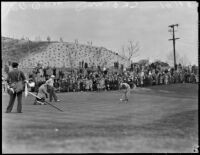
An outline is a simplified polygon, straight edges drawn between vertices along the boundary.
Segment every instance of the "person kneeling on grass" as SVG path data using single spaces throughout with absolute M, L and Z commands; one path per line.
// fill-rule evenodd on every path
M 123 94 L 121 99 L 119 100 L 121 101 L 125 101 L 127 103 L 128 102 L 128 98 L 130 94 L 130 88 L 129 84 L 125 83 L 121 83 L 120 86 L 120 90 L 121 90 Z
M 34 105 L 38 104 L 43 105 L 45 104 L 45 97 L 48 98 L 47 87 L 47 83 L 45 83 L 41 85 L 38 90 L 37 97 L 39 97 L 35 99 L 37 100 L 35 100 Z

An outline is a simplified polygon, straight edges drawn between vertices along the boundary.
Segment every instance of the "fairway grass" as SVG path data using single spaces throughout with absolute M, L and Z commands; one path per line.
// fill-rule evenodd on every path
M 119 103 L 120 93 L 116 91 L 106 92 L 89 92 L 63 93 L 57 94 L 62 101 L 54 104 L 65 111 L 60 112 L 47 105 L 33 105 L 34 98 L 30 96 L 23 100 L 23 114 L 15 113 L 16 103 L 12 113 L 6 115 L 5 111 L 9 97 L 3 94 L 2 105 L 2 148 L 3 153 L 96 153 L 124 152 L 143 153 L 161 153 L 194 152 L 194 148 L 198 143 L 198 86 L 195 84 L 177 84 L 175 85 L 148 87 L 148 89 L 137 88 L 137 90 L 132 90 L 128 104 Z

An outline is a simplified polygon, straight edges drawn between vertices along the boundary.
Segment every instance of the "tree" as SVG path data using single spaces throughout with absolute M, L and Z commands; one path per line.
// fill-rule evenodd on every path
M 132 41 L 129 41 L 129 43 L 127 47 L 128 53 L 128 59 L 130 62 L 133 57 L 137 57 L 139 54 L 139 49 L 140 49 L 138 41 L 137 43 L 136 43 Z
M 186 66 L 190 63 L 188 57 L 187 59 L 186 55 L 182 55 L 182 57 L 177 51 L 176 54 L 176 64 L 180 64 L 179 63 L 183 66 Z M 171 65 L 173 65 L 174 61 L 174 57 L 173 52 L 169 52 L 171 53 L 168 53 L 166 59 L 167 57 L 167 62 Z
M 158 60 L 154 61 L 152 64 L 159 66 L 166 67 L 170 66 L 169 65 L 168 63 Z
M 25 39 L 26 41 L 30 41 L 29 37 L 25 37 Z
M 48 36 L 47 39 L 48 42 L 52 41 L 51 40 L 50 36 Z
M 60 38 L 60 42 L 63 42 L 63 40 L 61 36 Z
M 90 46 L 92 46 L 92 41 L 87 41 L 87 44 Z
M 122 45 L 122 51 L 123 57 L 127 57 L 128 61 L 128 67 L 131 63 L 133 58 L 138 56 L 139 55 L 139 51 L 140 47 L 139 46 L 139 42 L 135 42 L 131 40 L 131 41 L 128 42 L 128 45 Z
M 142 59 L 138 61 L 138 65 L 139 64 L 143 66 L 146 66 L 144 65 L 149 64 L 149 60 L 147 59 Z
M 123 45 L 122 44 L 121 51 L 122 49 L 121 54 L 124 58 L 125 56 L 125 46 Z
M 25 40 L 24 35 L 22 38 L 21 36 L 21 40 Z
M 41 40 L 40 36 L 36 36 L 35 39 L 35 41 L 41 41 Z
M 78 44 L 79 43 L 77 38 L 76 40 L 75 38 L 75 44 Z
M 183 67 L 184 66 L 191 64 L 190 63 L 188 57 L 184 54 L 181 58 L 180 56 L 179 63 L 181 63 Z

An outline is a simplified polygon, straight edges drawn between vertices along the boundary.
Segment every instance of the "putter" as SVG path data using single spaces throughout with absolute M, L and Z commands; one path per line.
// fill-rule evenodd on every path
M 62 110 L 55 106 L 46 101 L 44 102 L 47 103 L 49 105 L 50 105 L 56 109 L 62 112 L 64 112 Z M 27 92 L 30 94 L 39 99 L 41 99 L 39 97 L 34 94 L 30 92 Z

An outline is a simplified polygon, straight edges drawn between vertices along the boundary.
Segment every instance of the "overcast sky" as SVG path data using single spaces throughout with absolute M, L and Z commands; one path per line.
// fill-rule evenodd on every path
M 168 41 L 168 39 L 172 38 L 172 34 L 168 32 L 170 24 L 180 24 L 175 35 L 181 39 L 176 41 L 176 50 L 181 55 L 186 57 L 192 65 L 194 64 L 198 64 L 198 21 L 197 2 L 113 2 L 100 2 L 96 3 L 86 2 L 62 2 L 48 3 L 40 2 L 36 3 L 32 2 L 25 3 L 21 2 L 8 3 L 2 2 L 2 35 L 11 37 L 20 38 L 26 36 L 33 40 L 39 35 L 44 40 L 49 35 L 54 40 L 58 40 L 61 36 L 64 41 L 71 42 L 78 38 L 79 43 L 87 44 L 87 41 L 92 41 L 94 46 L 103 46 L 106 48 L 114 51 L 120 53 L 122 45 L 127 45 L 129 40 L 138 41 L 140 45 L 140 55 L 132 60 L 135 61 L 148 58 L 153 62 L 156 58 L 167 62 L 167 57 L 168 53 L 173 52 L 173 46 L 172 41 Z

